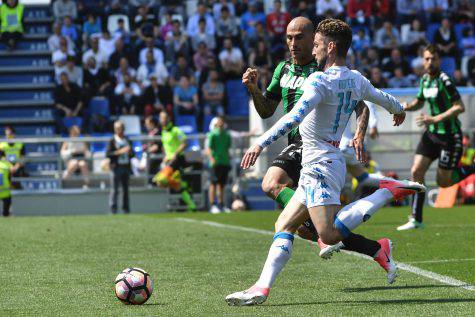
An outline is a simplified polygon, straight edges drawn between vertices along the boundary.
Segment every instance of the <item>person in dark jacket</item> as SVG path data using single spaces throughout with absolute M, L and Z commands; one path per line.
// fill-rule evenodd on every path
M 114 135 L 109 142 L 107 148 L 106 155 L 110 160 L 110 172 L 111 188 L 109 202 L 110 210 L 112 214 L 117 214 L 117 201 L 118 199 L 119 183 L 122 187 L 122 208 L 125 214 L 130 212 L 129 199 L 129 181 L 131 169 L 130 161 L 133 156 L 132 145 L 131 141 L 124 135 L 125 127 L 121 121 L 116 121 L 114 124 Z

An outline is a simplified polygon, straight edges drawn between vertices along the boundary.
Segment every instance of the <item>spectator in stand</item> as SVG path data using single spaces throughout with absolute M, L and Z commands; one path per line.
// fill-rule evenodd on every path
M 221 12 L 221 17 L 217 20 L 216 24 L 216 28 L 218 43 L 218 48 L 221 48 L 225 37 L 230 37 L 236 42 L 240 40 L 239 35 L 238 23 L 233 15 L 230 14 L 228 7 L 222 7 Z
M 73 22 L 72 18 L 69 16 L 65 16 L 63 20 L 63 22 L 61 30 L 61 34 L 66 37 L 69 37 L 76 45 L 79 41 L 79 32 L 77 27 Z
M 209 80 L 204 85 L 202 89 L 203 94 L 204 108 L 204 114 L 209 116 L 210 115 L 224 115 L 224 110 L 223 106 L 224 98 L 224 85 L 219 80 L 219 75 L 216 70 L 209 73 Z
M 148 10 L 152 12 L 157 8 L 157 0 L 129 0 L 129 5 L 131 6 L 132 14 L 137 11 L 139 7 L 143 6 L 147 7 Z
M 121 58 L 125 58 L 129 61 L 131 65 L 135 66 L 136 64 L 134 61 L 133 56 L 130 52 L 130 48 L 129 46 L 125 46 L 124 43 L 123 39 L 119 38 L 115 40 L 115 50 L 110 56 L 107 64 L 109 68 L 113 71 L 117 70 L 119 66 Z
M 341 18 L 344 13 L 344 9 L 342 5 L 341 4 L 340 0 L 317 0 L 316 3 L 316 14 L 318 18 L 318 20 L 322 20 L 325 18 Z
M 162 159 L 158 157 L 161 154 L 162 144 L 160 140 L 154 140 L 152 141 L 148 141 L 143 147 L 143 152 L 146 156 L 148 160 L 148 175 L 152 176 L 149 181 L 150 184 L 154 184 L 151 180 L 155 174 L 159 172 Z M 149 137 L 159 137 L 161 134 L 161 130 L 159 125 L 157 121 L 153 116 L 150 115 L 145 118 L 145 126 Z
M 86 64 L 82 65 L 84 66 L 83 75 L 84 73 L 84 90 L 86 96 L 100 96 L 111 97 L 112 93 L 112 80 L 108 70 L 106 68 L 98 66 L 94 57 L 95 56 L 90 56 Z
M 411 26 L 408 32 L 404 34 L 401 34 L 401 38 L 402 44 L 405 49 L 405 53 L 413 56 L 417 54 L 417 50 L 419 46 L 427 44 L 425 31 L 421 29 L 421 24 L 419 20 L 416 19 L 412 21 Z
M 266 17 L 264 13 L 258 11 L 258 5 L 256 1 L 252 0 L 249 4 L 249 10 L 241 16 L 241 22 L 242 38 L 254 38 L 256 31 L 256 24 L 261 23 L 262 25 L 266 25 Z
M 353 35 L 352 48 L 355 52 L 356 53 L 361 53 L 366 50 L 371 46 L 371 42 L 369 37 L 366 33 L 364 29 L 358 29 L 357 34 Z
M 255 31 L 252 36 L 245 37 L 243 42 L 245 51 L 249 51 L 256 47 L 259 41 L 263 41 L 267 43 L 271 43 L 271 39 L 265 27 L 265 25 L 260 22 L 258 22 L 255 26 Z M 276 44 L 273 48 L 280 47 L 278 46 L 283 47 L 283 45 L 281 44 Z
M 130 161 L 133 156 L 132 145 L 131 141 L 124 135 L 125 127 L 121 121 L 116 121 L 114 124 L 114 135 L 109 142 L 106 151 L 106 155 L 110 160 L 110 168 L 111 172 L 110 176 L 111 184 L 111 189 L 109 201 L 110 210 L 112 214 L 116 214 L 118 207 L 117 203 L 120 184 L 122 187 L 122 209 L 127 215 L 130 211 L 129 200 L 129 180 L 131 172 L 131 166 Z
M 121 83 L 123 82 L 126 75 L 127 75 L 133 80 L 135 80 L 136 76 L 137 73 L 135 69 L 130 66 L 128 60 L 124 57 L 120 59 L 119 67 L 115 73 L 115 80 L 117 84 Z
M 372 11 L 374 16 L 374 25 L 380 26 L 382 23 L 384 21 L 392 19 L 392 16 L 390 16 L 390 0 L 374 0 L 373 3 Z
M 205 66 L 200 73 L 199 76 L 198 84 L 199 88 L 199 92 L 202 92 L 202 88 L 204 84 L 208 81 L 209 77 L 209 73 L 214 70 L 215 70 L 220 74 L 222 73 L 218 63 L 216 59 L 214 57 L 212 58 L 208 58 L 207 62 Z
M 153 51 L 146 51 L 146 60 L 145 64 L 140 65 L 137 71 L 137 81 L 142 88 L 146 86 L 150 85 L 150 77 L 153 73 L 155 75 L 155 79 L 158 81 L 159 85 L 165 85 L 168 79 L 169 74 L 167 69 L 164 64 L 155 60 L 154 56 Z
M 396 8 L 397 16 L 397 25 L 401 25 L 409 23 L 419 18 L 422 12 L 422 1 L 418 0 L 397 0 Z
M 380 57 L 379 53 L 377 49 L 373 47 L 372 47 L 367 50 L 368 64 L 372 67 L 379 67 L 380 65 Z
M 258 68 L 261 70 L 264 68 L 270 69 L 272 67 L 272 63 L 270 55 L 267 49 L 266 42 L 262 41 L 257 42 L 257 46 L 255 50 L 254 50 L 250 53 L 248 63 L 250 67 L 254 68 Z
M 382 88 L 386 88 L 388 87 L 386 81 L 382 75 L 381 69 L 378 67 L 374 67 L 371 69 L 370 76 L 370 81 L 373 85 L 375 87 L 380 89 Z
M 224 210 L 224 190 L 228 180 L 228 174 L 230 170 L 230 157 L 229 152 L 232 145 L 231 134 L 226 130 L 224 118 L 225 117 L 219 116 L 216 122 L 216 127 L 208 133 L 207 139 L 208 143 L 207 154 L 210 162 L 211 174 L 211 183 L 209 189 L 209 202 L 211 206 L 210 213 L 218 213 Z M 215 205 L 215 198 L 217 198 L 217 205 Z
M 228 13 L 232 16 L 234 17 L 236 14 L 234 4 L 230 2 L 227 0 L 219 0 L 213 4 L 212 10 L 215 21 L 218 21 L 221 17 L 222 12 L 223 8 L 226 8 Z
M 90 173 L 87 159 L 89 159 L 91 155 L 88 149 L 88 145 L 86 142 L 74 141 L 69 141 L 63 143 L 61 147 L 60 154 L 63 160 L 66 167 L 61 178 L 66 179 L 78 171 L 80 171 L 84 179 L 83 189 L 89 188 L 90 182 L 89 175 Z M 69 138 L 76 138 L 80 137 L 81 133 L 80 128 L 74 124 L 69 130 Z
M 23 27 L 24 13 L 24 6 L 17 1 L 19 0 L 7 0 L 4 4 L 0 6 L 0 21 L 1 25 L 0 30 L 1 35 L 0 40 L 6 44 L 8 50 L 12 50 L 16 47 L 16 43 L 21 39 L 22 39 L 24 31 Z
M 92 37 L 90 40 L 91 48 L 84 53 L 82 57 L 82 63 L 85 64 L 89 58 L 89 57 L 94 56 L 95 60 L 99 67 L 103 67 L 107 65 L 108 57 L 106 53 L 102 50 L 100 49 L 99 44 L 99 38 L 97 37 Z
M 394 74 L 395 69 L 399 67 L 400 68 L 402 69 L 404 75 L 408 74 L 410 69 L 409 66 L 408 62 L 404 59 L 402 58 L 401 51 L 397 48 L 391 50 L 391 52 L 390 57 L 383 60 L 383 63 L 382 68 L 384 72 L 389 73 L 393 76 Z
M 71 55 L 67 55 L 66 63 L 63 67 L 55 68 L 55 75 L 57 84 L 60 84 L 60 74 L 64 72 L 68 75 L 69 80 L 74 83 L 81 87 L 83 86 L 83 71 L 81 67 L 75 65 L 75 57 Z
M 189 50 L 188 39 L 186 35 L 181 30 L 180 25 L 180 21 L 174 19 L 173 24 L 173 28 L 172 33 L 168 35 L 165 43 L 166 53 L 166 61 L 167 65 L 171 65 L 177 63 L 177 56 L 184 56 L 187 60 L 189 56 Z
M 456 69 L 454 72 L 453 79 L 454 84 L 457 86 L 467 86 L 468 81 L 467 80 L 463 75 L 460 69 Z
M 216 45 L 215 36 L 210 34 L 206 31 L 206 24 L 205 19 L 200 19 L 199 22 L 199 27 L 198 31 L 191 39 L 192 48 L 195 53 L 198 49 L 198 45 L 199 43 L 204 42 L 209 49 L 214 51 L 216 47 Z
M 226 79 L 240 78 L 242 71 L 244 63 L 243 59 L 243 55 L 241 51 L 238 47 L 234 47 L 231 38 L 226 38 L 223 45 L 224 47 L 219 55 L 219 59 Z
M 84 44 L 88 43 L 88 39 L 93 35 L 102 33 L 101 22 L 100 18 L 98 18 L 92 13 L 87 14 L 87 19 L 85 23 L 84 21 L 82 32 L 82 36 L 83 42 Z
M 24 163 L 25 149 L 25 145 L 21 142 L 18 141 L 14 142 L 4 142 L 0 143 L 0 151 L 2 151 L 5 156 L 5 160 L 9 162 L 11 166 L 10 172 L 12 177 L 28 177 L 28 173 L 26 172 Z M 10 140 L 15 140 L 15 129 L 11 126 L 8 125 L 4 127 L 5 139 Z M 22 187 L 20 182 L 12 182 L 12 187 L 16 189 L 21 189 Z
M 138 38 L 135 45 L 140 46 L 149 39 L 153 39 L 158 37 L 159 33 L 159 28 L 157 23 L 158 19 L 156 19 L 155 15 L 149 12 L 149 7 L 141 5 L 138 9 L 138 15 L 134 18 L 135 30 L 136 34 Z
M 163 41 L 165 41 L 169 33 L 171 33 L 173 29 L 173 20 L 172 18 L 173 12 L 168 12 L 166 13 L 165 18 L 165 22 L 160 27 L 160 36 Z
M 65 66 L 67 59 L 68 56 L 75 56 L 75 52 L 71 49 L 68 48 L 68 43 L 65 37 L 60 37 L 59 42 L 59 49 L 53 52 L 52 57 L 52 63 L 54 64 L 56 73 L 58 73 L 58 70 L 64 66 Z
M 441 21 L 442 17 L 448 14 L 449 6 L 448 0 L 423 0 L 422 3 L 423 5 L 423 9 L 426 16 L 426 23 L 439 22 Z
M 180 77 L 179 85 L 174 88 L 174 96 L 173 98 L 175 115 L 195 115 L 196 118 L 199 114 L 198 101 L 199 103 L 198 95 L 196 87 L 191 84 L 189 78 L 184 75 Z
M 471 0 L 457 0 L 459 1 L 454 1 L 454 15 L 458 18 L 458 22 L 462 23 L 466 23 L 469 24 L 471 20 L 475 19 L 475 13 L 473 9 L 473 1 Z
M 108 61 L 115 50 L 115 43 L 116 39 L 112 37 L 109 31 L 105 30 L 99 38 L 99 51 L 103 52 L 106 58 L 107 58 L 106 61 Z
M 196 53 L 193 56 L 193 60 L 195 69 L 199 72 L 203 71 L 202 70 L 206 65 L 209 59 L 214 59 L 215 57 L 213 53 L 209 50 L 205 42 L 200 42 L 198 45 Z
M 459 56 L 457 49 L 457 39 L 454 31 L 448 18 L 443 18 L 442 22 L 440 27 L 435 34 L 434 38 L 434 42 L 437 46 L 440 51 L 441 57 L 448 56 L 458 58 Z
M 130 45 L 131 39 L 131 33 L 125 27 L 125 22 L 123 18 L 119 18 L 117 21 L 118 25 L 117 24 L 117 29 L 113 31 L 113 35 L 112 36 L 116 39 L 121 38 L 125 44 Z
M 372 1 L 358 0 L 349 0 L 347 6 L 347 15 L 349 19 L 350 26 L 364 26 L 368 27 L 371 21 L 370 20 L 372 16 Z
M 172 88 L 176 86 L 180 80 L 181 77 L 184 76 L 188 78 L 191 82 L 191 84 L 194 84 L 195 82 L 194 74 L 193 70 L 189 67 L 187 59 L 183 55 L 179 55 L 177 58 L 177 62 L 175 66 L 174 64 L 171 69 L 169 83 Z
M 203 1 L 198 3 L 198 4 L 196 13 L 189 17 L 187 25 L 187 35 L 191 38 L 195 37 L 198 33 L 199 27 L 199 22 L 202 18 L 205 20 L 206 32 L 212 36 L 216 35 L 215 34 L 215 27 L 214 20 L 211 14 L 207 13 L 207 8 Z
M 266 16 L 266 28 L 269 33 L 271 40 L 271 44 L 276 45 L 280 44 L 284 41 L 284 37 L 286 32 L 286 28 L 291 19 L 289 12 L 282 12 L 282 4 L 281 0 L 274 0 L 274 6 L 273 11 Z
M 116 86 L 114 91 L 117 102 L 118 109 L 116 109 L 118 114 L 142 114 L 142 109 L 138 109 L 138 105 L 140 105 L 141 90 L 139 86 L 136 82 L 132 81 L 132 77 L 126 72 L 123 77 L 123 81 Z
M 164 57 L 162 50 L 154 46 L 154 40 L 150 38 L 145 41 L 146 46 L 140 51 L 139 56 L 139 62 L 141 65 L 147 63 L 147 59 L 146 56 L 150 51 L 153 55 L 153 57 L 156 62 L 159 63 L 163 64 L 165 62 Z
M 63 72 L 60 76 L 61 81 L 60 85 L 56 87 L 54 95 L 54 100 L 56 109 L 58 109 L 60 117 L 62 118 L 66 117 L 81 116 L 81 112 L 83 107 L 83 97 L 82 92 L 80 88 L 77 84 L 70 82 L 67 74 Z
M 52 30 L 53 28 L 53 33 L 48 39 L 48 46 L 50 51 L 53 52 L 60 49 L 60 38 L 64 36 L 61 35 L 61 23 L 57 22 L 56 21 L 53 25 Z M 67 40 L 67 44 L 68 50 L 74 50 L 75 46 L 73 41 L 68 37 L 63 37 Z
M 305 17 L 312 21 L 318 20 L 315 14 L 315 11 L 310 8 L 306 0 L 300 0 L 295 8 L 290 7 L 292 17 L 296 17 L 300 16 Z
M 376 32 L 374 44 L 382 53 L 382 55 L 387 55 L 392 48 L 397 48 L 400 42 L 399 37 L 399 31 L 393 26 L 391 22 L 386 21 L 380 29 Z
M 394 69 L 394 77 L 390 78 L 388 82 L 388 87 L 391 88 L 403 88 L 410 87 L 412 86 L 412 82 L 405 76 L 402 67 L 398 67 Z
M 143 102 L 144 112 L 145 116 L 158 115 L 161 111 L 168 110 L 166 107 L 169 99 L 167 89 L 164 85 L 160 85 L 157 79 L 157 74 L 153 73 L 149 76 L 150 85 L 145 88 L 142 98 L 143 98 Z
M 77 6 L 75 1 L 69 0 L 57 0 L 52 4 L 53 10 L 53 14 L 56 20 L 61 20 L 65 18 L 66 17 L 70 17 L 75 20 L 77 19 Z
M 468 58 L 473 57 L 475 57 L 475 39 L 473 27 L 468 27 L 463 30 L 462 35 L 462 39 L 461 39 L 463 54 L 465 56 Z

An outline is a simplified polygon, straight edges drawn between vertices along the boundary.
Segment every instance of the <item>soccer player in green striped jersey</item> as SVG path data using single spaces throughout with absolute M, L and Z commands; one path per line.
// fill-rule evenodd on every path
M 436 177 L 437 184 L 441 187 L 448 187 L 462 180 L 474 172 L 474 167 L 457 167 L 463 151 L 461 124 L 457 116 L 466 110 L 456 87 L 448 75 L 440 70 L 440 54 L 435 45 L 430 45 L 425 48 L 423 55 L 423 64 L 425 73 L 421 80 L 417 98 L 409 104 L 404 105 L 405 111 L 414 111 L 422 108 L 427 100 L 430 115 L 422 114 L 416 119 L 419 126 L 425 126 L 426 130 L 422 136 L 415 155 L 411 172 L 413 181 L 423 183 L 428 169 L 433 161 L 438 159 L 438 165 Z M 414 229 L 422 227 L 422 213 L 425 197 L 425 193 L 418 193 L 413 196 L 412 214 L 408 222 L 396 229 L 400 230 Z

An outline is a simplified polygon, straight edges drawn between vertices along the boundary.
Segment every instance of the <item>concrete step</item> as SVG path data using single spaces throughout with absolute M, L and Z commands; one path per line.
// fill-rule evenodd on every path
M 34 106 L 37 107 L 50 107 L 54 105 L 54 100 L 52 99 L 47 99 L 41 100 L 43 99 L 35 100 L 27 99 L 25 100 L 0 100 L 0 107 L 13 107 L 11 106 L 20 107 L 30 107 Z
M 55 88 L 55 84 L 53 83 L 0 83 L 0 91 L 2 91 L 6 90 L 11 92 L 13 90 L 17 91 L 20 90 L 46 90 L 46 89 L 50 90 Z

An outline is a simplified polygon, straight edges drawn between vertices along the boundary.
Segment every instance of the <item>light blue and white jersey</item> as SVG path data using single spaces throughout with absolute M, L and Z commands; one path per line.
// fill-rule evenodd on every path
M 316 72 L 310 75 L 302 87 L 303 94 L 293 109 L 279 120 L 276 124 L 257 140 L 258 145 L 265 147 L 286 134 L 298 124 L 303 143 L 303 152 L 302 165 L 321 162 L 321 161 L 341 158 L 341 153 L 337 145 L 340 141 L 349 119 L 359 101 L 367 100 L 383 107 L 391 113 L 403 113 L 403 107 L 394 97 L 373 87 L 369 81 L 357 71 L 351 70 L 344 66 L 334 66 L 323 72 Z
M 369 110 L 369 114 L 368 127 L 369 129 L 378 127 L 377 126 L 378 118 L 377 112 L 375 108 L 375 104 L 371 102 L 365 101 L 366 104 Z M 342 136 L 339 147 L 342 150 L 348 148 L 350 142 L 353 138 L 355 134 L 351 131 L 351 127 L 350 124 L 347 124 Z

